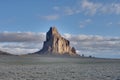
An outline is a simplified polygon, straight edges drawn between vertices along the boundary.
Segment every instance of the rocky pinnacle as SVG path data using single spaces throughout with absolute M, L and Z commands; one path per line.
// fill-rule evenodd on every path
M 70 42 L 66 39 L 61 36 L 57 30 L 56 27 L 50 27 L 50 28 L 46 35 L 46 41 L 44 41 L 43 48 L 39 51 L 35 53 L 42 54 L 48 53 L 49 55 L 49 53 L 58 54 L 63 55 L 61 54 L 75 55 L 76 55 L 76 51 L 74 47 L 70 47 Z

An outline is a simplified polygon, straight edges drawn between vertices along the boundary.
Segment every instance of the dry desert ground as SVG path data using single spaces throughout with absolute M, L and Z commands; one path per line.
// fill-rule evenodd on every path
M 60 56 L 62 57 L 49 56 L 31 55 L 27 55 L 29 56 L 0 56 L 0 80 L 120 80 L 120 60 L 118 59 L 104 59 L 88 58 L 70 57 L 66 57 Z

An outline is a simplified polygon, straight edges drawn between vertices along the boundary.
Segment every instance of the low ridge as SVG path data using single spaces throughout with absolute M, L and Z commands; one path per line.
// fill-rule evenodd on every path
M 0 51 L 0 55 L 13 55 L 11 54 L 6 52 Z

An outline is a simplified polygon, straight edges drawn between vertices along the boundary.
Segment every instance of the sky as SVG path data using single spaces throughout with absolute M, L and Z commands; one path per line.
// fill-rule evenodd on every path
M 35 52 L 41 49 L 43 44 L 43 41 L 45 41 L 45 37 L 46 33 L 49 29 L 52 26 L 56 26 L 56 27 L 61 35 L 71 41 L 71 46 L 74 46 L 76 49 L 78 54 L 83 54 L 87 56 L 91 55 L 96 57 L 113 58 L 120 58 L 120 6 L 120 0 L 1 0 L 0 3 L 0 50 L 9 52 L 13 54 L 23 54 L 28 53 Z

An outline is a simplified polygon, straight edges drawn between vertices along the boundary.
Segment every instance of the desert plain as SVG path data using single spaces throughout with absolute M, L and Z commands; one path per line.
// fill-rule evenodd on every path
M 17 56 L 1 55 L 0 58 L 0 80 L 120 80 L 120 60 L 118 59 L 110 59 L 96 58 L 92 58 L 74 57 L 58 56 L 40 55 L 31 55 Z

